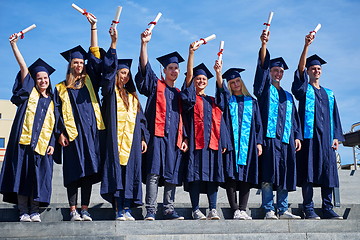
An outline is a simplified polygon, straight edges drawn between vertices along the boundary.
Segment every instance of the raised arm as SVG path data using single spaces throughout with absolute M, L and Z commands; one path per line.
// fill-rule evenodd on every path
M 186 82 L 186 87 L 189 87 L 191 83 L 192 77 L 193 79 L 193 74 L 194 58 L 194 54 L 196 50 L 200 47 L 200 44 L 197 44 L 197 42 L 194 42 L 190 44 L 189 48 L 189 52 L 187 64 Z
M 216 80 L 217 86 L 218 88 L 222 88 L 223 86 L 222 69 L 222 59 L 221 61 L 217 60 L 215 62 L 214 69 L 216 73 Z
M 150 40 L 151 40 L 152 32 L 146 29 L 141 35 L 141 43 L 140 56 L 140 60 L 141 70 L 144 74 L 146 65 L 148 62 L 148 58 L 147 45 Z
M 261 61 L 261 65 L 262 67 L 264 66 L 265 56 L 266 58 L 267 43 L 270 37 L 270 31 L 263 30 L 263 31 L 260 37 L 261 43 L 260 57 Z
M 14 34 L 9 37 L 11 38 L 15 37 L 14 38 L 10 43 L 12 49 L 17 62 L 18 62 L 20 68 L 21 76 L 21 81 L 23 82 L 28 73 L 28 69 L 24 59 L 19 49 L 18 48 L 17 44 L 18 38 L 17 34 Z
M 305 36 L 305 42 L 304 47 L 302 53 L 300 57 L 298 68 L 300 74 L 302 75 L 305 69 L 307 53 L 308 53 L 308 49 L 310 45 L 313 41 L 315 37 L 315 35 L 309 34 Z
M 97 23 L 93 21 L 90 17 L 91 15 L 93 18 L 97 18 L 91 13 L 90 12 L 87 16 L 87 20 L 89 21 L 91 28 L 91 38 L 90 47 L 98 47 L 98 42 L 97 27 Z

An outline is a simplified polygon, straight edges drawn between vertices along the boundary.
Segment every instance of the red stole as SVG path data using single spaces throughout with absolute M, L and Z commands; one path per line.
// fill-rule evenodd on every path
M 197 95 L 195 104 L 194 109 L 194 125 L 195 147 L 196 150 L 202 149 L 205 147 L 204 130 L 204 117 L 203 98 Z M 213 150 L 218 150 L 219 141 L 220 137 L 220 128 L 222 113 L 221 109 L 215 104 L 215 99 L 211 96 L 212 113 L 211 132 L 210 137 L 209 148 Z
M 155 136 L 162 137 L 164 137 L 165 132 L 166 114 L 166 96 L 165 98 L 166 83 L 158 78 L 156 96 L 156 104 L 155 125 Z M 179 119 L 178 128 L 177 145 L 179 148 L 181 147 L 183 132 L 182 109 L 181 100 L 179 98 Z M 177 91 L 180 92 L 180 90 L 176 88 Z

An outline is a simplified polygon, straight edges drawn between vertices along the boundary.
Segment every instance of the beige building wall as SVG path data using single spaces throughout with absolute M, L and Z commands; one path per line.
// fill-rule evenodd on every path
M 1 145 L 0 147 L 0 161 L 3 161 L 4 156 L 11 128 L 14 118 L 16 113 L 17 107 L 8 100 L 1 100 L 0 98 L 0 144 L 3 140 L 1 139 L 4 139 L 4 143 L 5 145 L 3 149 Z

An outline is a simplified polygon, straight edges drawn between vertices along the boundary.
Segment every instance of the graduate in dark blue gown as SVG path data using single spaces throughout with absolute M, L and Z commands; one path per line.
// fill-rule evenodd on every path
M 57 140 L 59 144 L 54 157 L 61 161 L 61 151 L 62 153 L 64 185 L 67 189 L 70 211 L 71 220 L 78 221 L 91 221 L 92 219 L 88 211 L 88 207 L 90 200 L 92 184 L 100 181 L 100 134 L 105 128 L 101 113 L 98 95 L 99 85 L 101 78 L 100 53 L 97 40 L 97 31 L 96 24 L 88 17 L 91 27 L 91 46 L 89 55 L 80 45 L 60 54 L 69 62 L 67 73 L 66 80 L 57 84 L 55 90 L 55 111 L 56 115 L 59 120 L 55 130 Z M 81 189 L 81 216 L 76 210 L 78 190 L 79 186 Z M 88 58 L 87 64 L 85 65 L 86 58 Z
M 103 198 L 113 204 L 116 214 L 116 220 L 124 221 L 127 220 L 135 220 L 131 214 L 130 207 L 138 205 L 142 205 L 142 154 L 146 151 L 147 147 L 146 141 L 148 141 L 149 135 L 146 126 L 146 120 L 140 105 L 130 70 L 132 59 L 117 59 L 116 46 L 118 37 L 116 29 L 113 29 L 112 41 L 109 49 L 103 60 L 103 76 L 101 85 L 102 101 L 102 109 L 106 130 L 106 135 L 104 165 L 102 177 L 100 193 Z
M 187 151 L 188 147 L 185 129 L 183 128 L 181 112 L 182 108 L 180 92 L 175 86 L 175 82 L 179 74 L 179 63 L 185 60 L 176 52 L 157 58 L 164 68 L 165 79 L 159 79 L 153 71 L 148 60 L 147 45 L 151 38 L 151 31 L 145 30 L 141 35 L 141 43 L 140 62 L 138 72 L 135 77 L 135 81 L 139 92 L 148 97 L 145 111 L 150 137 L 143 167 L 145 168 L 146 178 L 146 197 L 145 197 L 147 213 L 144 220 L 155 220 L 155 216 L 157 208 L 157 191 L 159 183 L 164 185 L 164 196 L 163 200 L 164 208 L 164 219 L 184 219 L 184 217 L 178 215 L 174 209 L 174 205 L 176 185 L 182 184 L 182 175 L 181 171 L 182 153 Z
M 294 76 L 294 81 L 292 85 L 292 91 L 297 100 L 299 100 L 299 112 L 304 138 L 301 151 L 297 152 L 297 172 L 298 180 L 297 184 L 302 187 L 304 212 L 305 218 L 316 219 L 321 219 L 314 211 L 313 194 L 313 187 L 321 187 L 323 218 L 343 219 L 333 211 L 332 198 L 333 187 L 339 187 L 339 182 L 335 150 L 338 150 L 339 141 L 344 141 L 340 119 L 335 97 L 332 90 L 325 88 L 320 85 L 320 78 L 322 71 L 322 65 L 327 63 L 315 54 L 307 58 L 308 49 L 313 40 L 315 35 L 309 34 L 305 37 L 305 42 L 297 70 Z
M 224 112 L 225 123 L 229 129 L 230 137 L 232 141 L 232 151 L 225 152 L 223 157 L 224 161 L 225 181 L 224 187 L 226 188 L 227 195 L 230 206 L 234 213 L 233 218 L 241 220 L 250 220 L 252 219 L 246 212 L 247 205 L 251 187 L 259 187 L 259 163 L 258 158 L 262 153 L 263 136 L 261 116 L 257 101 L 248 91 L 240 75 L 240 73 L 246 69 L 236 68 L 230 68 L 221 76 L 222 62 L 216 60 L 215 69 L 217 80 L 216 96 L 218 104 Z M 237 197 L 236 191 L 239 191 L 239 201 Z M 227 84 L 222 80 L 227 79 Z
M 220 218 L 216 210 L 218 186 L 225 181 L 222 154 L 231 144 L 228 131 L 222 116 L 222 112 L 215 102 L 215 98 L 205 94 L 205 90 L 208 84 L 208 80 L 214 76 L 211 73 L 205 65 L 201 64 L 193 69 L 194 53 L 199 47 L 196 41 L 189 46 L 189 54 L 187 68 L 186 79 L 181 94 L 183 102 L 183 109 L 188 127 L 189 143 L 189 151 L 184 160 L 186 170 L 184 178 L 185 186 L 185 190 L 189 191 L 192 207 L 192 215 L 193 219 L 204 219 L 219 220 Z M 200 193 L 206 193 L 209 201 L 209 212 L 207 217 L 199 210 L 199 201 Z
M 302 137 L 299 119 L 294 100 L 291 94 L 280 87 L 280 82 L 283 76 L 284 70 L 289 69 L 282 57 L 270 60 L 270 55 L 267 49 L 267 44 L 269 37 L 269 33 L 264 30 L 260 38 L 262 43 L 259 56 L 254 83 L 254 94 L 258 100 L 262 118 L 264 134 L 263 154 L 260 158 L 261 165 L 262 199 L 262 206 L 265 210 L 266 214 L 265 219 L 275 219 L 279 218 L 275 214 L 275 209 L 273 205 L 273 189 L 277 190 L 277 208 L 280 218 L 294 219 L 301 218 L 292 214 L 288 211 L 288 191 L 296 191 L 296 165 L 295 152 L 301 149 L 301 141 Z
M 20 67 L 20 71 L 17 75 L 13 89 L 13 95 L 10 101 L 17 106 L 17 110 L 10 134 L 0 176 L 0 191 L 3 195 L 3 201 L 18 204 L 20 215 L 20 221 L 25 222 L 41 222 L 39 211 L 39 206 L 47 206 L 50 202 L 52 187 L 51 183 L 52 179 L 53 165 L 52 155 L 54 151 L 55 139 L 53 133 L 55 124 L 54 105 L 51 85 L 49 77 L 55 70 L 40 58 L 37 60 L 28 68 L 22 55 L 17 46 L 18 37 L 15 33 L 10 38 L 14 38 L 10 43 L 16 59 Z

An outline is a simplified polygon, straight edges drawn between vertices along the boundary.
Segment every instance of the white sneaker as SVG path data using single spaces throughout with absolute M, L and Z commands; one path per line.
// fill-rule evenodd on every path
M 74 210 L 70 212 L 71 221 L 83 221 L 83 220 L 79 213 L 75 210 Z
M 31 222 L 31 219 L 29 215 L 25 213 L 26 214 L 22 214 L 20 217 L 20 222 Z
M 124 216 L 126 221 L 135 221 L 135 218 L 132 216 L 130 211 L 129 210 L 124 212 Z
M 234 217 L 232 218 L 239 220 L 252 220 L 252 217 L 248 216 L 249 215 L 245 212 L 247 211 L 240 210 L 236 210 L 234 213 Z
M 286 210 L 283 214 L 279 215 L 279 219 L 301 219 L 301 217 L 293 214 L 287 210 L 287 212 Z
M 220 220 L 220 216 L 218 214 L 216 209 L 211 209 L 208 214 L 207 219 L 212 220 Z
M 192 215 L 193 219 L 198 220 L 206 220 L 206 216 L 198 209 L 194 211 L 193 210 Z
M 41 222 L 40 214 L 38 213 L 34 213 L 30 215 L 30 218 L 32 222 Z
M 86 210 L 82 210 L 81 212 L 81 216 L 84 222 L 85 221 L 92 221 L 92 219 L 88 211 Z
M 266 214 L 264 219 L 273 220 L 278 220 L 278 218 L 275 213 L 275 212 L 271 210 L 272 211 L 268 211 Z

